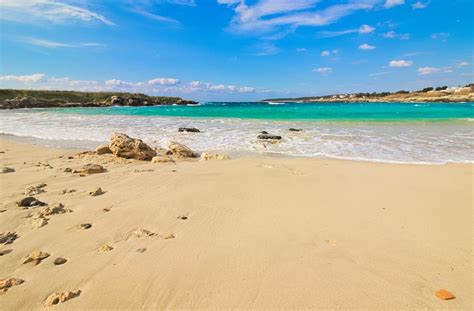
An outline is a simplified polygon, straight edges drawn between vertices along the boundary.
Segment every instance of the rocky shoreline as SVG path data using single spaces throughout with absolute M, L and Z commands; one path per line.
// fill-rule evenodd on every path
M 440 102 L 449 103 L 474 102 L 474 85 L 471 84 L 464 87 L 454 87 L 450 88 L 444 87 L 439 87 L 435 89 L 431 87 L 422 90 L 410 92 L 406 91 L 400 91 L 392 93 L 388 92 L 374 93 L 365 93 L 343 94 L 310 97 L 288 98 L 265 99 L 263 102 L 274 102 L 283 101 L 303 103 L 321 102 L 330 103 L 351 103 L 355 102 L 362 103 L 389 103 L 398 102 L 421 103 Z
M 14 90 L 0 90 L 0 109 L 40 108 L 66 108 L 89 107 L 131 106 L 148 106 L 171 105 L 194 105 L 198 104 L 197 102 L 176 97 L 150 96 L 143 94 L 121 93 L 85 92 L 65 91 L 36 91 Z

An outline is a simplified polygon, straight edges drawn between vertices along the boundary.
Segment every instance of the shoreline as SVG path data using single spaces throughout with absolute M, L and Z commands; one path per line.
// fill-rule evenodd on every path
M 305 155 L 292 155 L 275 152 L 261 152 L 218 150 L 212 150 L 229 155 L 232 159 L 247 158 L 270 158 L 293 159 L 305 159 L 350 161 L 366 163 L 376 163 L 392 165 L 433 165 L 437 166 L 442 165 L 455 165 L 459 164 L 464 165 L 469 165 L 474 164 L 474 160 L 470 161 L 458 161 L 436 162 L 416 162 L 389 160 L 362 158 L 340 157 L 336 156 L 324 155 L 309 156 Z M 25 145 L 37 146 L 67 152 L 67 151 L 72 152 L 91 151 L 99 145 L 108 143 L 108 141 L 89 141 L 84 143 L 85 147 L 71 147 L 56 145 L 60 142 L 64 144 L 71 144 L 72 140 L 64 140 L 44 139 L 31 136 L 20 136 L 12 134 L 0 133 L 0 141 L 4 140 Z M 197 150 L 198 153 L 206 152 L 208 150 Z
M 81 290 L 80 294 L 57 307 L 72 310 L 97 309 L 273 309 L 277 308 L 300 309 L 395 309 L 403 306 L 409 309 L 445 309 L 469 310 L 472 305 L 472 174 L 473 164 L 427 165 L 400 165 L 327 159 L 276 157 L 247 157 L 222 161 L 178 161 L 174 163 L 156 163 L 87 154 L 74 156 L 77 152 L 39 147 L 0 139 L 0 163 L 16 171 L 0 175 L 2 190 L 0 194 L 0 232 L 16 232 L 18 237 L 12 244 L 0 245 L 0 251 L 8 251 L 1 259 L 0 278 L 13 277 L 25 282 L 9 289 L 0 298 L 0 309 L 41 309 L 50 293 Z M 46 225 L 36 228 L 32 218 L 45 207 L 20 208 L 15 205 L 27 187 L 44 183 L 44 192 L 33 196 L 51 206 L 61 202 L 70 212 L 48 216 Z M 88 163 L 104 165 L 106 172 L 83 176 L 63 171 L 68 167 L 74 170 Z M 37 264 L 21 264 L 25 257 L 36 249 L 51 255 Z M 456 299 L 448 301 L 439 300 L 434 293 L 444 288 L 455 294 Z M 104 194 L 92 197 L 88 192 L 100 186 Z M 58 266 L 52 263 L 60 256 L 68 261 Z M 93 226 L 83 231 L 76 226 L 86 223 Z M 99 247 L 105 243 L 113 249 L 103 252 Z

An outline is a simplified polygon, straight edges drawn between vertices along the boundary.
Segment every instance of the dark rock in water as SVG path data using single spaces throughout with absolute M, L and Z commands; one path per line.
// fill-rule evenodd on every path
M 289 131 L 296 132 L 300 132 L 303 130 L 300 128 L 290 128 Z
M 281 140 L 282 138 L 281 136 L 277 135 L 263 134 L 261 134 L 257 136 L 258 139 L 265 140 Z
M 266 131 L 261 131 L 260 134 L 270 134 Z
M 26 197 L 16 203 L 18 205 L 16 206 L 23 207 L 40 206 L 44 206 L 47 204 L 43 202 L 42 202 L 31 196 L 27 197 Z
M 188 132 L 199 133 L 200 131 L 200 130 L 196 128 L 180 127 L 178 131 L 181 132 Z
M 54 261 L 54 265 L 61 265 L 67 262 L 67 259 L 59 257 L 60 258 L 56 258 Z

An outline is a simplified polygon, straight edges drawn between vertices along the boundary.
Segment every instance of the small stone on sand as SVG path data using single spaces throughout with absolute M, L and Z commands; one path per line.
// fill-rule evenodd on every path
M 35 198 L 31 196 L 29 196 L 22 199 L 15 204 L 20 207 L 27 207 L 38 206 L 42 206 L 47 205 L 46 203 L 42 202 Z
M 80 295 L 81 294 L 81 290 L 76 290 L 78 291 L 68 291 L 60 293 L 54 293 L 48 296 L 46 300 L 44 306 L 48 307 L 59 304 L 76 297 Z
M 85 224 L 81 224 L 77 227 L 79 227 L 79 229 L 86 230 L 91 228 L 92 226 L 92 225 L 88 223 L 83 223 Z
M 27 256 L 23 262 L 23 264 L 26 264 L 30 262 L 35 262 L 35 265 L 39 264 L 44 259 L 49 257 L 50 256 L 48 253 L 40 251 L 34 251 Z
M 9 232 L 5 233 L 0 233 L 0 244 L 6 244 L 4 245 L 10 244 L 19 237 L 15 232 Z
M 107 244 L 103 244 L 99 247 L 98 251 L 101 252 L 107 252 L 113 250 L 113 247 Z
M 90 196 L 97 196 L 101 195 L 105 193 L 99 186 L 98 188 L 97 188 L 94 190 L 90 192 L 89 193 Z
M 435 294 L 437 298 L 444 300 L 449 300 L 457 298 L 450 292 L 446 290 L 442 289 L 441 289 L 437 291 L 436 290 Z
M 61 265 L 67 262 L 67 259 L 60 257 L 56 258 L 54 261 L 54 265 Z
M 109 208 L 103 208 L 103 212 L 110 212 L 111 209 Z
M 64 169 L 64 172 L 68 173 L 72 172 L 72 169 L 68 167 Z
M 148 249 L 144 248 L 140 248 L 136 250 L 136 251 L 140 253 L 143 253 Z
M 182 220 L 186 220 L 189 218 L 185 215 L 180 215 L 182 216 L 178 216 L 178 219 Z
M 2 167 L 0 171 L 1 174 L 11 173 L 15 172 L 15 169 L 8 167 Z

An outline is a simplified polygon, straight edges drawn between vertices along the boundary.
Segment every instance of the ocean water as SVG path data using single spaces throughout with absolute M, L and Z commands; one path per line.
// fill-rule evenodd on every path
M 48 146 L 90 148 L 109 139 L 113 132 L 124 132 L 134 137 L 139 137 L 151 145 L 165 147 L 170 140 L 181 142 L 198 151 L 215 150 L 237 155 L 253 153 L 272 153 L 295 156 L 328 157 L 390 162 L 421 163 L 474 162 L 474 103 L 453 104 L 433 103 L 311 103 L 223 103 L 203 103 L 193 106 L 78 108 L 0 110 L 0 133 L 13 135 Z M 263 130 L 283 136 L 282 142 L 273 144 L 259 142 L 255 137 Z M 203 133 L 178 133 L 178 127 L 198 127 Z M 290 132 L 288 128 L 301 128 L 302 132 Z

